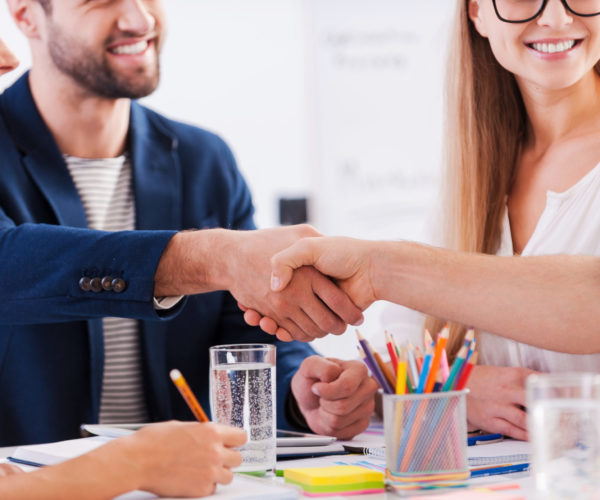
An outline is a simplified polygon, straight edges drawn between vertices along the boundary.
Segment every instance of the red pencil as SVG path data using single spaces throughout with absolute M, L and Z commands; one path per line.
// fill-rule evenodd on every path
M 386 346 L 389 353 L 393 368 L 394 373 L 396 373 L 398 368 L 398 357 L 391 337 L 387 329 L 385 332 Z
M 464 368 L 458 383 L 455 390 L 460 390 L 464 389 L 469 378 L 473 368 L 476 363 L 478 353 L 474 352 L 471 357 L 471 358 Z

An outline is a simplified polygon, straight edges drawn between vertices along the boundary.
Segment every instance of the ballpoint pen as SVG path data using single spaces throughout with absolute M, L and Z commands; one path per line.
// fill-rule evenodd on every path
M 504 435 L 496 433 L 487 434 L 483 433 L 484 434 L 478 434 L 468 437 L 467 442 L 468 446 L 471 446 L 481 444 L 489 444 L 493 443 L 498 442 L 504 439 Z

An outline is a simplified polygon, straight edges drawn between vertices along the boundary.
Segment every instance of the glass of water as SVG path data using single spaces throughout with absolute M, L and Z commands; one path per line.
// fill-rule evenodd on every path
M 237 344 L 210 347 L 210 398 L 212 421 L 241 428 L 246 430 L 248 441 L 240 450 L 243 458 L 242 465 L 235 471 L 267 471 L 274 470 L 276 461 L 276 440 L 275 436 L 276 420 L 276 349 L 274 345 L 266 344 Z
M 600 499 L 600 374 L 588 373 L 547 374 L 533 375 L 527 379 L 527 405 L 529 437 L 532 443 L 533 458 L 532 462 L 538 498 L 549 499 Z

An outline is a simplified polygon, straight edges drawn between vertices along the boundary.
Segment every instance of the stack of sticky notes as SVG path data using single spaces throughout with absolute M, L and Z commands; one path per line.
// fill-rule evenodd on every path
M 284 474 L 285 481 L 301 487 L 305 495 L 309 496 L 352 495 L 366 493 L 378 493 L 384 491 L 384 476 L 381 472 L 354 465 L 342 465 L 338 466 L 285 469 Z

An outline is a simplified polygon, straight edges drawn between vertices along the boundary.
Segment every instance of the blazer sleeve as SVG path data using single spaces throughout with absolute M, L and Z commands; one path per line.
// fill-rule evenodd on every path
M 154 274 L 161 256 L 174 231 L 139 231 L 107 232 L 53 225 L 28 223 L 17 225 L 0 208 L 0 307 L 0 324 L 32 324 L 69 321 L 111 316 L 145 319 L 167 319 L 180 310 L 178 306 L 166 313 L 155 311 L 153 304 Z M 84 290 L 79 286 L 82 278 L 106 278 L 122 280 L 119 285 L 125 285 L 124 290 L 118 292 L 111 289 L 99 291 Z

